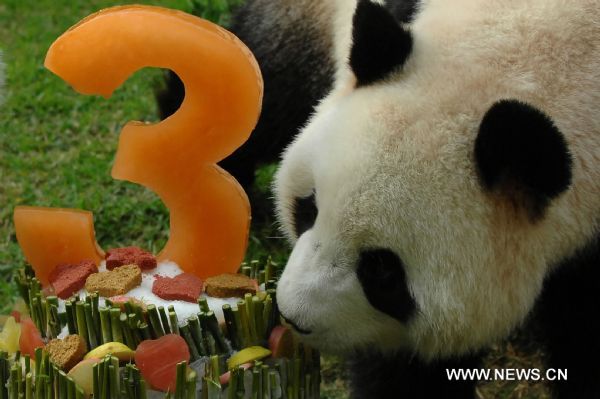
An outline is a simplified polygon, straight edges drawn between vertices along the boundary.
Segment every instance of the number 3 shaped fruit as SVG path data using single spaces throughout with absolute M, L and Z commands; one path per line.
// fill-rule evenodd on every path
M 186 95 L 180 110 L 159 124 L 149 125 L 132 121 L 122 129 L 112 175 L 116 179 L 132 181 L 152 189 L 170 210 L 170 237 L 158 260 L 174 260 L 186 271 L 204 277 L 225 272 L 235 272 L 243 259 L 247 244 L 250 216 L 248 198 L 235 179 L 215 164 L 221 160 L 245 142 L 257 121 L 261 106 L 263 85 L 259 69 L 250 51 L 232 34 L 209 22 L 182 12 L 149 6 L 123 6 L 101 11 L 86 18 L 66 32 L 53 43 L 47 54 L 45 66 L 84 94 L 98 94 L 108 98 L 131 74 L 144 67 L 168 68 L 177 73 L 184 83 Z M 16 210 L 17 235 L 19 229 Z

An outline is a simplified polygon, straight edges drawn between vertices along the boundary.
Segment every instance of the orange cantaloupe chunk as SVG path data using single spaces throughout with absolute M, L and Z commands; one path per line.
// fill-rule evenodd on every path
M 69 209 L 19 206 L 14 209 L 14 220 L 17 240 L 27 261 L 32 265 L 37 277 L 43 285 L 47 285 L 49 275 L 56 266 L 63 264 L 70 264 L 77 263 L 83 260 L 92 260 L 97 266 L 104 257 L 104 253 L 96 243 L 92 212 Z
M 147 66 L 172 69 L 184 81 L 186 96 L 178 112 L 160 123 L 151 125 L 131 121 L 122 130 L 112 174 L 114 178 L 142 184 L 155 192 L 170 210 L 170 237 L 158 260 L 174 260 L 184 270 L 202 278 L 227 272 L 235 272 L 243 259 L 247 244 L 250 219 L 250 209 L 247 196 L 236 180 L 216 164 L 245 142 L 257 121 L 262 102 L 263 82 L 256 60 L 246 46 L 233 35 L 217 25 L 182 12 L 149 6 L 122 6 L 101 11 L 86 18 L 66 32 L 53 43 L 46 56 L 45 66 L 84 94 L 97 94 L 107 97 L 137 70 Z

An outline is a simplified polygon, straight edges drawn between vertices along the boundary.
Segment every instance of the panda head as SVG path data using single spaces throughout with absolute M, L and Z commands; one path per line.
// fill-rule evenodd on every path
M 597 98 L 580 94 L 598 89 L 599 53 L 578 36 L 600 38 L 581 6 L 566 11 L 558 2 L 546 2 L 544 8 L 521 4 L 471 7 L 449 20 L 444 1 L 430 1 L 410 26 L 399 25 L 381 6 L 361 0 L 354 15 L 348 74 L 339 73 L 335 89 L 324 99 L 309 122 L 285 152 L 274 184 L 279 222 L 294 246 L 276 292 L 283 318 L 310 344 L 328 351 L 344 352 L 357 349 L 406 350 L 428 357 L 467 353 L 509 333 L 530 311 L 552 266 L 571 255 L 594 235 L 599 208 L 593 196 L 600 192 L 594 158 L 600 156 L 599 121 L 594 119 Z M 569 57 L 578 57 L 576 65 L 564 66 Z M 531 26 L 532 21 L 549 21 L 541 26 Z

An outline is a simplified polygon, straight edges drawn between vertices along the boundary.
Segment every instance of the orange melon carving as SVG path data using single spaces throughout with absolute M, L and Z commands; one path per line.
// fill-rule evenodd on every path
M 20 206 L 15 208 L 14 219 L 17 239 L 27 261 L 32 265 L 37 277 L 43 285 L 48 285 L 48 276 L 56 266 L 69 263 L 78 263 L 83 260 L 92 260 L 97 266 L 105 255 L 96 243 L 92 213 L 79 210 L 55 208 L 31 207 Z
M 250 216 L 248 198 L 237 182 L 216 164 L 246 141 L 257 121 L 261 106 L 263 85 L 259 69 L 253 55 L 234 35 L 209 22 L 181 12 L 150 6 L 125 6 L 107 9 L 86 18 L 66 32 L 53 43 L 47 54 L 45 66 L 83 94 L 97 94 L 107 97 L 135 71 L 147 66 L 173 69 L 181 78 L 186 90 L 185 100 L 177 113 L 160 123 L 153 125 L 129 122 L 122 131 L 112 174 L 114 178 L 142 184 L 158 194 L 170 211 L 170 238 L 158 259 L 175 261 L 185 270 L 202 278 L 226 272 L 235 272 L 243 259 L 247 244 Z M 46 238 L 34 240 L 36 244 L 50 241 Z M 91 232 L 85 231 L 88 242 Z M 80 239 L 71 244 L 83 244 Z

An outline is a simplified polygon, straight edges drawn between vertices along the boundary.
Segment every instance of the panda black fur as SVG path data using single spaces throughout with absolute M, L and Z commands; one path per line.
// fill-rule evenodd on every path
M 282 314 L 308 343 L 353 358 L 353 398 L 433 397 L 475 398 L 475 381 L 448 381 L 446 368 L 479 368 L 481 355 L 492 342 L 502 339 L 529 318 L 540 322 L 539 339 L 546 344 L 547 368 L 568 369 L 568 380 L 552 384 L 557 398 L 600 398 L 600 330 L 599 311 L 600 255 L 598 221 L 600 214 L 600 42 L 600 4 L 595 0 L 475 0 L 371 3 L 364 0 L 305 1 L 251 2 L 243 12 L 279 16 L 272 8 L 282 6 L 287 15 L 302 15 L 318 26 L 330 26 L 329 36 L 304 40 L 312 48 L 331 51 L 322 63 L 334 66 L 332 87 L 285 153 L 274 185 L 279 219 L 294 248 L 277 291 Z M 286 93 L 271 92 L 274 103 L 293 104 Z M 294 41 L 302 34 L 305 21 L 293 30 Z M 286 56 L 278 53 L 278 59 L 291 60 L 299 54 L 291 52 Z M 310 14 L 312 4 L 323 6 L 319 13 Z M 254 31 L 266 40 L 273 33 Z

